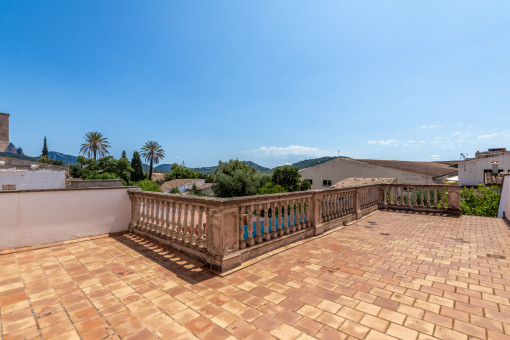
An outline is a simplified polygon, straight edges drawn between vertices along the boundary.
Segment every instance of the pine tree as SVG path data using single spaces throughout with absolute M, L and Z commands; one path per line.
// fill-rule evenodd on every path
M 143 171 L 142 164 L 139 153 L 136 151 L 134 151 L 133 156 L 131 162 L 131 167 L 133 168 L 133 172 L 131 178 L 132 181 L 136 182 L 144 179 L 144 175 Z
M 124 149 L 121 156 L 121 160 L 122 158 L 127 159 L 126 151 Z
M 42 154 L 43 157 L 48 157 L 48 154 L 47 141 L 46 137 L 44 137 L 44 141 L 43 145 Z

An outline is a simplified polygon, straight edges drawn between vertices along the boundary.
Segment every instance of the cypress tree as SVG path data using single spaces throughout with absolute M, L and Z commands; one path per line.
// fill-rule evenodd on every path
M 139 153 L 136 151 L 134 151 L 133 156 L 131 162 L 131 167 L 133 168 L 133 172 L 131 178 L 132 181 L 139 181 L 144 179 L 144 175 L 143 171 L 142 164 Z
M 48 154 L 47 141 L 46 137 L 44 137 L 44 141 L 43 145 L 42 154 L 43 157 L 48 157 Z
M 121 156 L 121 158 L 127 159 L 126 151 L 124 149 Z

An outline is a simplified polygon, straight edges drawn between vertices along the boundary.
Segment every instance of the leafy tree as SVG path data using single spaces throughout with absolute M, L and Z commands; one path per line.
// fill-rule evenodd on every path
M 212 188 L 216 196 L 221 197 L 233 197 L 255 195 L 257 191 L 258 183 L 256 175 L 256 170 L 245 163 L 237 160 L 231 160 L 228 162 L 222 162 L 220 161 L 218 166 L 214 172 L 214 183 L 216 183 Z
M 275 184 L 271 182 L 266 182 L 263 187 L 258 188 L 257 193 L 257 195 L 261 195 L 279 193 L 284 193 L 288 191 L 283 187 L 279 185 L 275 185 Z
M 469 188 L 464 187 L 461 191 L 461 206 L 462 214 L 469 215 L 492 217 L 497 217 L 498 209 L 499 207 L 500 195 L 497 191 L 497 187 L 486 186 L 478 185 L 477 188 Z
M 80 165 L 76 165 L 72 164 L 74 165 L 70 165 L 69 170 L 69 174 L 71 178 L 81 178 L 83 171 Z
M 110 156 L 101 158 L 97 161 L 93 159 L 87 159 L 82 156 L 78 156 L 77 161 L 79 162 L 79 166 L 74 165 L 70 167 L 70 175 L 75 178 L 79 177 L 85 179 L 122 179 L 125 184 L 129 185 L 131 181 L 131 175 L 133 171 L 128 160 L 124 158 L 117 160 Z
M 309 181 L 300 181 L 301 175 L 298 171 L 300 168 L 288 165 L 284 165 L 276 168 L 273 170 L 272 181 L 275 185 L 279 185 L 283 187 L 286 191 L 290 192 L 302 190 L 307 190 L 311 187 Z
M 144 191 L 163 192 L 162 191 L 158 184 L 149 180 L 140 180 L 142 181 L 138 181 L 131 184 L 134 186 L 137 186 L 142 187 L 140 188 Z
M 207 175 L 205 179 L 205 183 L 213 183 L 214 179 L 214 175 L 212 174 L 208 174 L 210 175 Z
M 59 160 L 48 158 L 48 156 L 41 156 L 37 161 L 37 162 L 45 164 L 48 164 L 60 166 L 64 166 L 64 164 L 62 160 Z
M 48 153 L 47 140 L 45 135 L 44 139 L 42 152 L 42 156 L 48 158 Z
M 143 173 L 142 163 L 140 158 L 140 154 L 136 151 L 135 152 L 134 150 L 133 155 L 131 162 L 131 167 L 133 171 L 131 175 L 131 180 L 137 182 L 142 180 L 145 179 L 144 172 Z
M 80 153 L 87 154 L 88 158 L 91 158 L 92 155 L 95 161 L 98 156 L 103 157 L 109 154 L 108 148 L 110 148 L 110 144 L 108 141 L 108 139 L 98 132 L 88 132 L 85 136 L 85 143 L 81 144 Z
M 177 187 L 173 188 L 172 187 L 171 193 L 176 194 L 181 194 L 181 193 Z
M 172 170 L 172 171 L 167 173 L 165 176 L 165 181 L 167 181 L 177 179 L 197 179 L 204 178 L 203 174 L 199 172 L 189 168 L 183 167 L 175 163 L 171 166 Z
M 304 191 L 312 189 L 311 188 L 311 182 L 308 180 L 303 180 L 302 182 L 301 180 L 300 191 Z
M 160 144 L 154 141 L 149 141 L 144 144 L 142 148 L 142 152 L 141 154 L 147 162 L 149 162 L 150 166 L 149 173 L 149 180 L 152 180 L 153 164 L 153 163 L 158 164 L 160 159 L 164 158 L 165 152 Z

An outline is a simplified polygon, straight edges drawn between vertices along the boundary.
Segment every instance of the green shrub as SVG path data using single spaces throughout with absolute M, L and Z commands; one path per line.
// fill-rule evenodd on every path
M 131 184 L 134 186 L 140 186 L 143 191 L 162 192 L 162 191 L 158 184 L 149 180 L 140 180 L 142 181 L 134 182 Z
M 494 187 L 478 185 L 478 188 L 468 188 L 464 187 L 461 191 L 461 206 L 462 214 L 469 215 L 491 217 L 496 217 L 498 212 L 500 196 L 497 192 L 498 187 Z
M 283 187 L 279 185 L 275 184 L 271 182 L 268 182 L 263 186 L 257 189 L 257 195 L 261 195 L 279 193 L 284 193 L 288 191 Z

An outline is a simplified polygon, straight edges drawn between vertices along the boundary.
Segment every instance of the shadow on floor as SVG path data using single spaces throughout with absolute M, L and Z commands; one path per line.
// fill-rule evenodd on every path
M 191 284 L 195 284 L 216 277 L 214 273 L 210 272 L 207 266 L 180 253 L 174 250 L 164 248 L 157 244 L 134 234 L 128 233 L 111 237 L 123 244 L 149 259 L 159 264 L 164 268 L 172 272 L 179 278 Z

